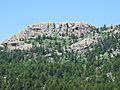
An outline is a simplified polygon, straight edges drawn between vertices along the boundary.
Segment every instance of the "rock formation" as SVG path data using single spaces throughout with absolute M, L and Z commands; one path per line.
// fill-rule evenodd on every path
M 14 49 L 27 49 L 32 48 L 32 45 L 30 44 L 25 43 L 24 40 L 31 38 L 35 38 L 39 36 L 40 35 L 41 37 L 44 33 L 47 36 L 53 36 L 57 34 L 61 35 L 64 34 L 68 33 L 69 35 L 74 34 L 79 37 L 84 34 L 85 36 L 88 33 L 90 33 L 90 29 L 91 30 L 96 27 L 94 27 L 88 24 L 80 22 L 77 22 L 73 23 L 42 23 L 36 24 L 29 26 L 27 26 L 24 30 L 19 33 L 18 33 L 9 39 L 3 42 L 2 45 L 3 45 L 8 48 L 13 50 Z

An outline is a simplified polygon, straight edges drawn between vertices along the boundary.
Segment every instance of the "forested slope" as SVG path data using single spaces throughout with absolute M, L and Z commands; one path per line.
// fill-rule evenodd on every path
M 3 43 L 0 47 L 0 90 L 120 90 L 120 25 L 117 25 L 108 27 L 107 28 L 105 24 L 103 27 L 97 28 L 90 26 L 83 30 L 88 30 L 88 31 L 80 35 L 75 33 L 75 32 L 79 32 L 79 29 L 77 28 L 70 30 L 73 32 L 62 30 L 66 32 L 61 34 L 55 33 L 50 34 L 52 35 L 45 34 L 47 33 L 40 34 L 33 38 L 25 38 L 16 43 L 13 39 Z M 29 45 L 33 46 L 27 49 L 22 47 L 22 48 L 18 47 L 21 45 Z M 34 30 L 39 30 L 39 28 L 34 28 Z M 23 43 L 24 41 L 24 44 L 20 44 Z

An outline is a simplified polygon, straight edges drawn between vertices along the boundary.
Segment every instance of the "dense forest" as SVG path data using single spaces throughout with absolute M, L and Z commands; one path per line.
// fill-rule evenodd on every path
M 101 36 L 94 45 L 91 45 L 80 51 L 74 50 L 69 47 L 68 46 L 79 41 L 81 37 L 81 40 L 89 36 L 76 37 L 74 34 L 68 35 L 68 38 L 60 38 L 56 36 L 53 37 L 44 35 L 42 36 L 38 36 L 37 38 L 25 40 L 25 43 L 32 43 L 33 47 L 33 48 L 26 50 L 18 50 L 20 49 L 10 50 L 5 47 L 0 47 L 0 90 L 120 90 L 120 36 L 120 25 L 116 25 L 115 27 L 112 26 L 107 28 L 105 24 L 103 27 L 97 28 L 93 30 L 89 37 L 96 37 L 96 33 L 100 35 Z M 110 29 L 112 29 L 112 31 L 108 32 L 106 31 Z M 63 37 L 66 35 L 62 35 Z

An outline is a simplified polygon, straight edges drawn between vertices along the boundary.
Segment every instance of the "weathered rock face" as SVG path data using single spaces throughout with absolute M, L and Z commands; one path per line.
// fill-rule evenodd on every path
M 0 47 L 3 48 L 4 48 L 4 46 L 0 44 Z
M 79 41 L 76 43 L 71 45 L 70 47 L 74 50 L 82 50 L 87 48 L 91 45 L 93 45 L 98 42 L 96 41 L 98 40 L 90 38 L 86 38 L 86 39 Z
M 52 36 L 56 34 L 60 34 L 61 35 L 66 33 L 66 32 L 70 34 L 74 34 L 73 33 L 79 37 L 83 34 L 86 35 L 84 34 L 90 33 L 90 30 L 93 29 L 93 26 L 89 25 L 85 23 L 77 22 L 73 23 L 42 23 L 36 24 L 29 26 L 26 28 L 21 32 L 15 35 L 9 39 L 3 42 L 2 44 L 6 47 L 12 49 L 25 49 L 32 48 L 32 45 L 24 43 L 23 41 L 29 38 L 34 38 L 38 36 L 38 35 L 42 35 L 44 34 L 50 36 Z

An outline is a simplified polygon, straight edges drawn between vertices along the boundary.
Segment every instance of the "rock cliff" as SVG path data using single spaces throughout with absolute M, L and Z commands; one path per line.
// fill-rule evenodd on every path
M 26 40 L 32 38 L 36 38 L 36 37 L 44 35 L 48 36 L 52 36 L 52 37 L 56 35 L 62 36 L 63 35 L 69 34 L 69 35 L 73 34 L 77 36 L 78 37 L 80 37 L 87 34 L 91 32 L 95 27 L 90 25 L 86 23 L 78 22 L 76 22 L 72 23 L 41 23 L 35 24 L 28 26 L 22 31 L 18 33 L 9 39 L 8 39 L 1 44 L 8 48 L 13 50 L 14 49 L 27 49 L 32 48 L 32 44 L 28 44 L 24 42 Z

